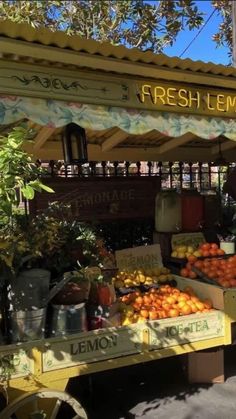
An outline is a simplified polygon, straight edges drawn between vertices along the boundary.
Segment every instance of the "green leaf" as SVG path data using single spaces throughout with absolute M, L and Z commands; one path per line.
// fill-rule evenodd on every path
M 53 189 L 42 183 L 40 183 L 40 187 L 44 190 L 49 193 L 55 193 L 55 191 Z
M 26 185 L 25 187 L 21 189 L 22 193 L 26 199 L 32 200 L 33 199 L 35 194 L 34 190 L 30 185 Z
M 32 187 L 35 191 L 40 192 L 42 191 L 41 182 L 37 180 L 33 180 L 35 181 L 31 181 L 27 184 Z

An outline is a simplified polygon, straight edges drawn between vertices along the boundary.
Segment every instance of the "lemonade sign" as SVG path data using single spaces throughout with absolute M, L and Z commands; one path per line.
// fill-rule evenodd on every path
M 120 250 L 115 252 L 116 261 L 117 267 L 121 270 L 132 271 L 136 269 L 143 269 L 145 270 L 163 266 L 160 245 L 155 243 L 154 245 L 142 246 L 131 248 Z

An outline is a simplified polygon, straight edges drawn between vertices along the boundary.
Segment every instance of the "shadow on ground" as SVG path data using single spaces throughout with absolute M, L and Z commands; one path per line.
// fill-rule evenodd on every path
M 68 387 L 68 391 L 80 400 L 88 413 L 89 419 L 190 419 L 236 419 L 236 346 L 225 350 L 225 368 L 226 382 L 222 384 L 212 384 L 189 385 L 182 367 L 181 357 L 175 357 L 124 368 L 72 379 Z M 67 417 L 64 411 L 63 418 Z

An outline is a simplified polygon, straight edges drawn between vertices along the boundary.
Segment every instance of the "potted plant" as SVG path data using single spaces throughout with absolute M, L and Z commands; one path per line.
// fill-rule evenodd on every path
M 28 138 L 29 132 L 22 127 L 12 129 L 14 130 L 5 137 L 0 137 L 0 245 L 1 249 L 0 258 L 1 280 L 2 291 L 1 293 L 4 297 L 1 304 L 5 303 L 9 294 L 15 297 L 16 307 L 12 306 L 13 299 L 11 302 L 11 313 L 16 314 L 20 304 L 19 289 L 22 288 L 21 296 L 25 293 L 24 286 L 18 278 L 20 269 L 26 258 L 30 258 L 30 244 L 25 232 L 25 228 L 28 222 L 27 214 L 23 211 L 19 211 L 20 195 L 26 200 L 33 199 L 36 191 L 40 192 L 44 190 L 48 192 L 53 192 L 51 188 L 43 184 L 40 178 L 42 174 L 42 169 L 35 164 L 31 156 L 26 153 L 23 149 L 23 144 Z

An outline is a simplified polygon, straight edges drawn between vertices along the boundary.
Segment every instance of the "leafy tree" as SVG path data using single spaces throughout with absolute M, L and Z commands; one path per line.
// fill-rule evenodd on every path
M 74 34 L 103 41 L 108 41 L 114 44 L 121 44 L 131 47 L 137 47 L 144 50 L 149 48 L 155 52 L 160 52 L 168 45 L 172 45 L 181 30 L 199 28 L 204 24 L 205 15 L 201 11 L 195 1 L 187 0 L 174 1 L 170 0 L 157 1 L 135 0 L 106 0 L 46 1 L 28 1 L 6 0 L 0 2 L 0 19 L 9 19 L 15 22 L 26 22 L 35 27 L 45 26 L 52 30 L 64 30 L 70 35 Z M 212 7 L 223 17 L 217 33 L 212 37 L 218 46 L 226 45 L 232 54 L 232 22 L 231 13 L 232 1 L 228 0 L 212 1 Z
M 44 190 L 51 193 L 53 190 L 41 182 L 40 175 L 42 175 L 42 169 L 36 166 L 33 161 L 31 156 L 26 153 L 22 148 L 23 143 L 27 138 L 28 134 L 27 130 L 22 127 L 17 127 L 5 137 L 0 137 L 0 225 L 4 221 L 6 224 L 6 217 L 12 222 L 13 210 L 19 206 L 19 191 L 26 199 L 33 200 L 36 191 L 40 192 Z
M 53 30 L 64 29 L 69 35 L 74 34 L 103 41 L 107 41 L 117 44 L 121 43 L 129 46 L 142 48 L 143 49 L 150 48 L 156 51 L 161 51 L 164 45 L 172 44 L 181 29 L 186 26 L 190 29 L 199 27 L 203 22 L 203 15 L 198 9 L 193 1 L 186 0 L 178 1 L 153 1 L 152 3 L 141 0 L 103 0 L 99 1 L 89 0 L 79 0 L 75 1 L 0 1 L 0 19 L 8 18 L 16 22 L 27 22 L 36 27 L 45 26 Z
M 221 1 L 212 1 L 213 6 L 222 17 L 222 21 L 219 26 L 218 31 L 217 33 L 213 35 L 213 40 L 216 42 L 217 46 L 227 46 L 229 49 L 229 56 L 232 56 L 233 47 L 232 32 L 232 1 L 230 0 L 225 0 Z

